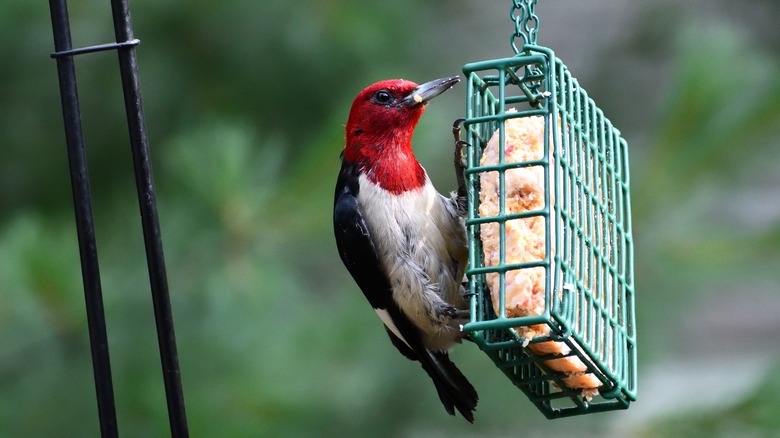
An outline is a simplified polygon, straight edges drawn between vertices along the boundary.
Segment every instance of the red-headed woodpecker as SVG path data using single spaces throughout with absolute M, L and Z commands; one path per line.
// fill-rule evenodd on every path
M 463 215 L 465 208 L 465 187 L 448 197 L 441 196 L 432 185 L 426 172 L 416 159 L 411 144 L 413 133 L 428 101 L 447 90 L 459 81 L 458 76 L 436 80 L 420 85 L 404 80 L 387 80 L 371 85 L 358 94 L 352 105 L 346 128 L 346 144 L 342 154 L 342 165 L 335 190 L 334 228 L 337 245 L 342 261 L 381 319 L 394 346 L 407 358 L 419 361 L 434 383 L 440 399 L 448 413 L 454 415 L 455 408 L 471 423 L 478 398 L 476 391 L 448 356 L 448 349 L 463 338 L 458 311 L 466 309 L 467 302 L 462 284 L 468 251 Z

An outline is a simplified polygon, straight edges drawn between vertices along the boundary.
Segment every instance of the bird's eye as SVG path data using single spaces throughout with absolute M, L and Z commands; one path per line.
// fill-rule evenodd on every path
M 375 100 L 379 103 L 381 104 L 385 104 L 391 101 L 392 95 L 391 97 L 390 93 L 384 90 L 379 90 L 381 91 L 376 92 L 374 96 Z

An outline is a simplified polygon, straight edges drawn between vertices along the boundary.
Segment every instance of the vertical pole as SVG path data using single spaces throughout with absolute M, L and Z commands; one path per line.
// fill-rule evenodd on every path
M 148 140 L 141 97 L 135 46 L 117 48 L 129 130 L 147 259 L 163 374 L 171 432 L 173 437 L 189 437 L 179 366 L 171 306 L 158 217 Z M 134 39 L 127 0 L 111 0 L 116 39 L 120 43 Z
M 57 66 L 64 122 L 73 198 L 85 296 L 87 318 L 98 406 L 98 412 L 102 437 L 117 437 L 118 433 L 107 337 L 93 220 L 85 150 L 81 126 L 81 121 L 74 62 L 72 56 L 57 57 Z M 49 0 L 50 6 L 55 50 L 59 52 L 70 50 L 72 46 L 66 0 Z

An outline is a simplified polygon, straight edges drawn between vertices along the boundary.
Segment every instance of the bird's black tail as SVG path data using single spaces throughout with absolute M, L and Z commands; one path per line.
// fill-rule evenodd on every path
M 447 352 L 435 352 L 426 350 L 427 355 L 419 358 L 423 368 L 433 380 L 440 399 L 446 410 L 451 415 L 455 415 L 454 409 L 458 410 L 465 419 L 473 424 L 474 418 L 474 411 L 478 402 L 477 392 L 467 379 L 449 358 Z

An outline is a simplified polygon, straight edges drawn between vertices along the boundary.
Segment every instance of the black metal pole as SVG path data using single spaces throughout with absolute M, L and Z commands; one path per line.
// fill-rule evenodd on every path
M 73 198 L 85 296 L 86 309 L 97 398 L 101 437 L 118 437 L 118 432 L 102 294 L 95 237 L 85 150 L 83 138 L 74 62 L 72 56 L 63 56 L 56 59 L 63 113 Z M 72 47 L 66 0 L 49 0 L 55 48 L 57 52 L 69 51 Z
M 135 45 L 117 48 L 118 53 L 135 174 L 147 259 L 163 374 L 171 432 L 173 437 L 188 437 L 188 430 L 169 293 L 157 209 L 148 140 L 140 89 Z M 118 43 L 134 40 L 133 32 L 127 0 L 111 0 L 116 39 Z

